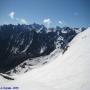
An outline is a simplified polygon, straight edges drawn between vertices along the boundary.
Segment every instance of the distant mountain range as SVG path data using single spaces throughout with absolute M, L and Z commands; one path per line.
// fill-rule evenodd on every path
M 13 69 L 14 69 L 14 73 L 15 71 L 15 69 L 14 68 L 23 63 L 22 68 L 24 68 L 25 65 L 23 64 L 26 64 L 22 62 L 24 62 L 28 60 L 28 62 L 32 62 L 32 60 L 36 60 L 33 58 L 36 58 L 46 56 L 51 54 L 54 50 L 59 49 L 63 53 L 67 50 L 68 46 L 68 43 L 79 33 L 85 30 L 87 28 L 76 28 L 64 27 L 62 28 L 58 26 L 55 28 L 47 28 L 43 25 L 41 25 L 34 23 L 35 24 L 27 25 L 11 25 L 13 24 L 5 25 L 1 25 L 0 28 L 0 73 L 4 73 Z M 29 65 L 30 66 L 34 65 L 33 64 L 33 63 Z

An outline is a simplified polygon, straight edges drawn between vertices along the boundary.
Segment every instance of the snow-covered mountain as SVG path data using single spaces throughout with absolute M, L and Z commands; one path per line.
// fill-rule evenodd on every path
M 67 50 L 64 54 L 61 54 L 51 62 L 39 68 L 34 69 L 31 71 L 21 75 L 16 75 L 12 77 L 16 80 L 11 81 L 3 78 L 4 77 L 0 77 L 1 80 L 0 83 L 1 86 L 11 86 L 11 87 L 15 86 L 19 87 L 20 90 L 89 90 L 90 88 L 90 56 L 90 28 L 88 28 L 88 29 L 77 35 L 69 44 L 69 46 Z
M 66 50 L 68 46 L 67 46 L 70 41 L 80 32 L 81 32 L 86 29 L 84 27 L 83 29 L 66 27 L 60 28 L 61 27 L 51 28 L 47 29 L 44 25 L 40 25 L 35 23 L 34 24 L 28 25 L 11 25 L 13 24 L 8 25 L 4 25 L 0 26 L 0 71 L 1 73 L 5 73 L 13 69 L 13 72 L 16 73 L 22 70 L 18 70 L 21 69 L 25 69 L 24 73 L 25 72 L 26 72 L 30 69 L 28 68 L 32 69 L 32 67 L 35 67 L 40 64 L 45 64 L 50 59 L 46 60 L 46 58 L 53 56 L 52 53 L 56 52 L 56 48 L 57 50 L 60 49 L 64 53 Z M 43 56 L 43 61 L 42 59 Z M 50 55 L 52 56 L 49 56 Z

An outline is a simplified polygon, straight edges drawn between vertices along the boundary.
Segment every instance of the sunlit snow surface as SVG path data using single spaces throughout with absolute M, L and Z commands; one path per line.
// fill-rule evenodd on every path
M 34 69 L 31 71 L 21 75 L 18 75 L 12 76 L 16 79 L 13 81 L 7 80 L 2 77 L 0 77 L 0 86 L 15 86 L 19 87 L 19 90 L 90 90 L 90 28 L 89 28 L 83 32 L 79 34 L 73 39 L 69 45 L 70 46 L 66 52 L 62 55 L 61 55 L 56 58 L 51 62 L 39 68 Z

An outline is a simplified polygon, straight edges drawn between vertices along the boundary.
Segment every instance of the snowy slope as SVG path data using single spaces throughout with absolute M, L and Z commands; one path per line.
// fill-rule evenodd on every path
M 15 76 L 15 79 L 17 80 L 12 81 L 8 81 L 8 84 L 7 82 L 3 80 L 3 82 L 0 81 L 0 84 L 3 85 L 14 85 L 20 87 L 20 90 L 90 90 L 90 58 L 90 28 L 88 28 L 88 29 L 81 33 L 76 36 L 69 45 L 70 46 L 66 52 L 62 55 L 58 56 L 56 59 L 40 68 L 34 69 L 32 71 L 25 73 L 27 74 Z

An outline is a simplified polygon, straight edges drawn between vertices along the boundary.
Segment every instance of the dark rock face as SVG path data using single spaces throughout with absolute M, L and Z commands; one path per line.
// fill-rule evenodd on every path
M 75 31 L 68 27 L 60 29 L 59 28 L 54 31 L 48 32 L 47 33 L 47 29 L 42 25 L 41 26 L 37 24 L 29 25 L 13 25 L 9 24 L 11 25 L 6 25 L 0 26 L 0 72 L 5 72 L 15 67 L 21 63 L 29 58 L 33 58 L 46 55 L 50 54 L 54 49 L 55 51 L 57 39 L 60 37 L 64 38 L 61 40 L 59 40 L 59 42 L 61 45 L 62 46 L 60 48 L 64 49 L 65 47 L 72 39 L 77 33 Z

